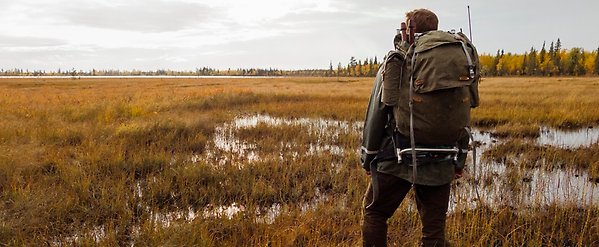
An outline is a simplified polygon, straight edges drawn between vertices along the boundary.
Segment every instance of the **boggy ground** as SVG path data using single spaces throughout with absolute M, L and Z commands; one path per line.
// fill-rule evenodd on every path
M 141 79 L 0 79 L 0 245 L 141 245 L 252 246 L 354 246 L 360 243 L 361 198 L 369 181 L 358 164 L 359 131 L 348 131 L 330 135 L 303 125 L 277 125 L 261 124 L 232 131 L 245 151 L 255 156 L 241 155 L 235 147 L 219 148 L 217 131 L 238 117 L 264 114 L 285 119 L 325 119 L 327 128 L 352 128 L 362 120 L 372 85 L 373 78 Z M 488 78 L 481 83 L 481 107 L 473 111 L 473 125 L 510 139 L 484 154 L 491 161 L 520 158 L 519 168 L 530 169 L 542 159 L 545 169 L 580 169 L 598 175 L 597 143 L 579 151 L 538 146 L 525 138 L 534 137 L 538 126 L 569 128 L 596 126 L 599 122 L 599 96 L 599 78 Z M 551 246 L 591 246 L 599 244 L 599 208 L 595 197 L 590 205 L 568 204 L 514 206 L 474 204 L 468 201 L 457 201 L 458 206 L 448 217 L 448 238 L 458 246 L 512 246 L 516 245 Z M 412 202 L 405 202 L 390 222 L 390 242 L 399 246 L 414 246 L 419 237 L 419 221 Z M 517 176 L 516 172 L 504 176 Z

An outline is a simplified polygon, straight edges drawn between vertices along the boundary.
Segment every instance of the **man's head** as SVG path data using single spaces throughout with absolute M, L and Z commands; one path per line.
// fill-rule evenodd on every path
M 406 13 L 406 22 L 412 19 L 416 34 L 417 33 L 421 33 L 438 29 L 438 19 L 435 13 L 429 10 L 425 9 L 416 9 Z

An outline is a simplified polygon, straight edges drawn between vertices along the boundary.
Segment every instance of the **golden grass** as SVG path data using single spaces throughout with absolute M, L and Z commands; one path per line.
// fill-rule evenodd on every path
M 314 134 L 303 125 L 262 125 L 232 131 L 237 138 L 255 145 L 252 150 L 262 159 L 250 162 L 234 153 L 212 149 L 215 129 L 241 115 L 264 114 L 290 119 L 305 117 L 351 122 L 362 121 L 373 78 L 175 79 L 32 79 L 0 79 L 0 245 L 93 245 L 110 246 L 121 245 L 268 246 L 354 246 L 360 243 L 361 202 L 368 180 L 358 164 L 359 134 L 350 132 L 334 136 Z M 516 129 L 529 134 L 531 126 L 577 127 L 598 124 L 599 78 L 490 78 L 481 83 L 481 107 L 473 111 L 473 122 L 479 126 L 505 125 L 503 132 L 514 138 L 522 137 L 508 130 Z M 595 207 L 557 206 L 527 209 L 489 208 L 465 209 L 451 215 L 448 222 L 448 237 L 458 245 L 570 245 L 589 246 L 599 243 L 598 225 L 599 209 Z M 542 156 L 561 157 L 551 164 L 584 162 L 591 173 L 599 171 L 595 148 L 582 150 L 539 150 L 526 144 L 512 143 L 509 150 L 491 157 L 507 156 L 522 150 L 533 150 Z M 413 246 L 420 238 L 418 215 L 405 202 L 391 221 L 390 241 L 400 246 Z M 306 155 L 314 143 L 336 146 L 347 151 L 341 155 L 325 152 Z M 213 215 L 214 208 L 238 205 L 245 209 L 229 217 Z M 269 219 L 268 212 L 273 207 L 279 216 Z M 195 212 L 194 218 L 186 216 L 188 211 Z M 160 216 L 171 215 L 170 220 L 163 220 Z M 531 162 L 540 157 L 530 155 Z M 528 209 L 526 214 L 515 213 Z
M 596 95 L 599 85 L 599 78 L 537 78 L 524 77 L 520 78 L 495 78 L 485 79 L 481 82 L 480 91 L 482 100 L 481 106 L 473 111 L 473 124 L 478 125 L 494 125 L 508 122 L 514 124 L 533 124 L 567 128 L 572 128 L 595 125 L 599 124 L 599 113 L 596 109 L 599 99 Z
M 526 124 L 518 123 L 516 124 L 504 124 L 496 126 L 494 130 L 491 134 L 491 136 L 499 138 L 505 138 L 509 137 L 516 138 L 535 138 L 540 136 L 540 128 L 536 123 Z

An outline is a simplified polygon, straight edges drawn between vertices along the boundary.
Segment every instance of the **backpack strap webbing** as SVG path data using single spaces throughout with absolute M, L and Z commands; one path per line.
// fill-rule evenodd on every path
M 413 51 L 410 68 L 411 67 L 410 79 L 409 88 L 409 99 L 408 101 L 410 113 L 410 120 L 409 118 L 410 126 L 410 139 L 412 158 L 412 187 L 416 183 L 417 171 L 417 156 L 415 140 L 414 133 L 414 125 L 413 106 L 414 102 L 413 98 L 414 90 L 413 86 L 414 80 L 414 69 L 417 52 Z M 411 49 L 415 49 L 415 43 L 410 45 L 408 50 L 408 54 Z
M 475 66 L 473 62 L 472 58 L 468 51 L 465 43 L 462 38 L 458 35 L 456 33 L 456 38 L 460 41 L 462 48 L 466 56 L 468 64 L 469 73 L 470 79 L 474 79 L 475 77 Z

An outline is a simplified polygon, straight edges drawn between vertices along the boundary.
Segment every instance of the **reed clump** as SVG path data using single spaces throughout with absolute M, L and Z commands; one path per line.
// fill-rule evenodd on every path
M 547 145 L 540 145 L 528 140 L 512 139 L 493 146 L 483 154 L 483 159 L 496 162 L 510 164 L 517 164 L 524 168 L 542 168 L 546 169 L 567 168 L 573 168 L 589 172 L 597 169 L 596 166 L 599 159 L 599 142 L 588 147 L 570 148 L 564 148 Z M 514 160 L 518 162 L 509 162 Z
M 518 123 L 520 124 L 505 124 L 497 126 L 494 129 L 491 133 L 491 137 L 504 138 L 536 138 L 540 136 L 540 127 L 536 124 L 524 124 Z
M 599 210 L 579 208 L 575 206 L 563 206 L 551 205 L 546 207 L 535 207 L 520 209 L 507 206 L 494 209 L 485 207 L 474 209 L 468 209 L 458 213 L 451 214 L 448 219 L 448 231 L 450 235 L 464 243 L 468 243 L 475 246 L 511 246 L 523 243 L 533 243 L 543 246 L 587 246 L 599 243 L 599 235 L 595 232 L 599 224 Z M 487 222 L 484 224 L 460 224 L 464 221 L 477 222 Z M 565 221 L 569 227 L 564 227 Z

